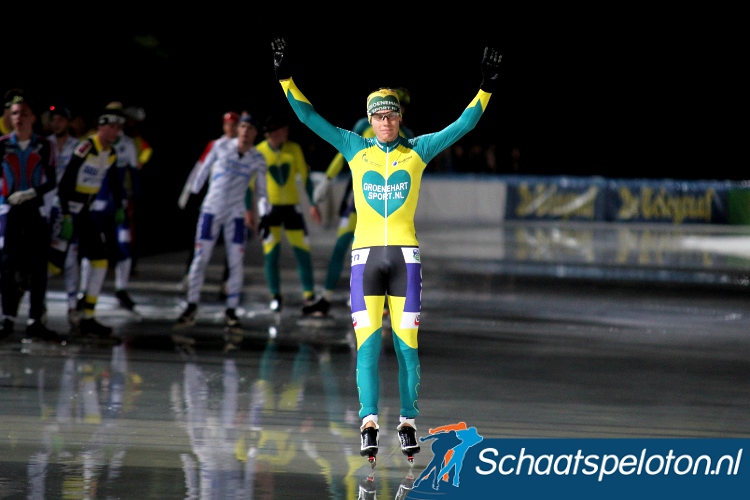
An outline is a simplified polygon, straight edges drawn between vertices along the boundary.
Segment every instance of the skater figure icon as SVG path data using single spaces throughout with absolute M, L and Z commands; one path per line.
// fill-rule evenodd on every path
M 441 478 L 447 482 L 449 479 L 454 487 L 458 487 L 460 483 L 460 474 L 466 454 L 469 449 L 482 441 L 483 437 L 479 435 L 475 427 L 467 427 L 463 421 L 459 423 L 444 426 L 434 429 L 430 429 L 430 435 L 420 438 L 420 441 L 434 440 L 432 444 L 433 458 L 414 483 L 414 488 L 418 487 L 421 482 L 429 477 L 434 471 L 435 475 L 432 481 L 432 489 L 439 490 Z

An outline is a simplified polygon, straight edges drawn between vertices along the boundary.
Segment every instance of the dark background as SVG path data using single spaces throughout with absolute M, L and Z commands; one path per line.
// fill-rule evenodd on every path
M 370 91 L 384 85 L 408 87 L 413 98 L 404 120 L 418 134 L 438 131 L 456 118 L 475 95 L 481 80 L 480 63 L 483 47 L 493 44 L 503 54 L 501 82 L 478 126 L 463 139 L 465 143 L 495 144 L 502 164 L 512 144 L 521 146 L 524 173 L 547 175 L 595 175 L 617 178 L 746 179 L 747 155 L 737 155 L 746 117 L 738 89 L 746 88 L 744 57 L 737 57 L 744 36 L 734 25 L 738 12 L 606 11 L 570 8 L 524 13 L 467 9 L 429 15 L 420 11 L 400 14 L 383 5 L 360 15 L 348 13 L 333 16 L 324 5 L 300 12 L 280 5 L 281 12 L 263 16 L 258 9 L 217 5 L 218 12 L 171 7 L 159 13 L 129 3 L 110 9 L 36 13 L 29 7 L 19 16 L 6 16 L 4 66 L 0 76 L 0 88 L 22 87 L 32 92 L 42 109 L 51 104 L 65 104 L 75 112 L 92 117 L 112 99 L 144 108 L 147 116 L 140 129 L 155 151 L 152 160 L 144 169 L 144 210 L 149 211 L 149 232 L 160 235 L 143 250 L 170 247 L 192 239 L 190 224 L 175 204 L 184 181 L 207 141 L 221 135 L 221 115 L 228 110 L 249 110 L 261 119 L 278 109 L 289 110 L 273 71 L 270 41 L 274 34 L 285 34 L 299 66 L 294 79 L 319 112 L 333 124 L 349 129 L 365 113 L 365 98 Z M 336 152 L 298 122 L 292 124 L 292 139 L 304 145 L 312 169 L 323 170 Z M 188 237 L 164 238 L 165 233 L 186 233 Z

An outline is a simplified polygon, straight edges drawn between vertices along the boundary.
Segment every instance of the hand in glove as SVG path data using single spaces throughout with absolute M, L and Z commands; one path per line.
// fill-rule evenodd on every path
M 292 74 L 292 64 L 287 49 L 287 45 L 283 37 L 275 37 L 271 44 L 274 60 L 274 68 L 276 76 L 278 80 L 285 80 L 291 78 Z
M 61 226 L 59 236 L 62 240 L 69 241 L 73 238 L 73 223 L 71 215 L 64 215 L 61 222 Z
M 125 220 L 125 210 L 122 208 L 117 208 L 114 214 L 114 220 L 117 225 L 118 225 L 122 224 Z
M 496 88 L 499 81 L 499 67 L 502 57 L 495 48 L 487 47 L 484 50 L 481 67 L 483 78 L 480 89 L 488 93 L 492 93 Z
M 261 217 L 259 222 L 258 229 L 258 234 L 261 239 L 265 239 L 268 235 L 270 231 L 270 224 L 269 217 L 270 216 L 266 215 Z
M 328 177 L 324 177 L 315 187 L 313 191 L 313 204 L 317 205 L 324 200 L 328 198 L 331 187 L 331 181 Z
M 38 192 L 33 188 L 21 191 L 17 191 L 9 195 L 8 199 L 9 205 L 18 205 L 30 200 L 36 197 Z

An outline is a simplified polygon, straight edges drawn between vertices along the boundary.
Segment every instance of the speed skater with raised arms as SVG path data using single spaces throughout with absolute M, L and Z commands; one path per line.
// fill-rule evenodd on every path
M 478 93 L 455 121 L 440 131 L 407 139 L 400 136 L 401 106 L 396 91 L 382 87 L 367 96 L 367 114 L 375 132 L 375 138 L 365 138 L 358 134 L 332 125 L 318 113 L 293 81 L 293 63 L 284 38 L 276 36 L 271 43 L 276 76 L 290 105 L 302 123 L 340 152 L 348 163 L 352 174 L 355 204 L 358 218 L 353 240 L 350 288 L 351 312 L 357 347 L 357 383 L 360 405 L 359 416 L 362 420 L 360 453 L 373 463 L 378 449 L 378 409 L 379 387 L 378 362 L 381 349 L 384 299 L 388 296 L 394 345 L 399 367 L 398 384 L 401 404 L 398 431 L 402 451 L 411 461 L 418 450 L 415 421 L 419 413 L 418 398 L 421 370 L 419 361 L 417 335 L 420 322 L 422 282 L 420 252 L 414 222 L 422 176 L 426 165 L 442 151 L 454 144 L 475 127 L 485 110 L 498 80 L 501 56 L 495 48 L 485 47 L 480 67 L 483 78 Z

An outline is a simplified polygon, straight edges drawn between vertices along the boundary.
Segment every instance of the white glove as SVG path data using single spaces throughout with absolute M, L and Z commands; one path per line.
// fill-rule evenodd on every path
M 38 192 L 33 188 L 21 191 L 17 191 L 11 194 L 8 198 L 9 204 L 14 205 L 18 205 L 23 203 L 36 197 Z
M 331 187 L 331 181 L 328 177 L 324 177 L 315 187 L 313 191 L 313 204 L 317 205 L 324 200 L 328 198 Z

